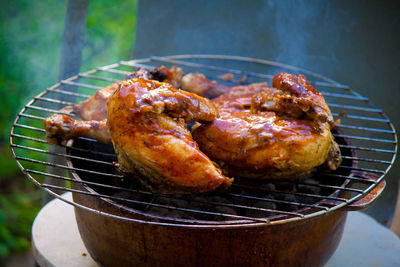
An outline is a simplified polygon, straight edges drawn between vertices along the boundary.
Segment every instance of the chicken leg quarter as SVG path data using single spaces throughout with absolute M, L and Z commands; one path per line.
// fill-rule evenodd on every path
M 194 94 L 174 89 L 170 84 L 140 78 L 136 78 L 122 82 L 119 87 L 109 99 L 107 103 L 108 116 L 107 123 L 117 157 L 123 171 L 139 175 L 144 183 L 154 191 L 166 193 L 196 193 L 214 190 L 218 188 L 226 188 L 232 183 L 233 179 L 225 177 L 209 158 L 200 151 L 189 130 L 186 123 L 192 120 L 205 122 L 212 121 L 217 116 L 217 112 L 211 101 Z

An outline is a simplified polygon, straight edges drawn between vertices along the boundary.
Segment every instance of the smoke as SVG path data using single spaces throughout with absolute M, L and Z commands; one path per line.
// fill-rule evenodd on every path
M 3 5 L 0 14 L 0 30 L 1 34 L 0 41 L 0 145 L 2 141 L 7 144 L 10 131 L 11 125 L 22 105 L 45 88 L 56 82 L 58 67 L 58 57 L 62 31 L 58 30 L 62 27 L 63 20 L 61 19 L 64 15 L 63 3 L 44 1 L 39 5 L 35 2 L 19 1 L 9 1 L 8 5 Z
M 338 15 L 331 6 L 331 2 L 327 1 L 311 1 L 300 0 L 296 1 L 266 1 L 264 5 L 264 12 L 260 12 L 264 16 L 272 13 L 274 26 L 271 31 L 275 43 L 273 58 L 274 61 L 290 64 L 295 66 L 308 68 L 310 66 L 323 66 L 326 64 L 337 64 L 337 58 L 335 52 L 335 47 L 340 43 L 340 36 L 338 19 Z

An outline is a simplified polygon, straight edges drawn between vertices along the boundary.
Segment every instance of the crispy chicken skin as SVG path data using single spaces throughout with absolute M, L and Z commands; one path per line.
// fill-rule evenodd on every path
M 134 174 L 139 174 L 143 182 L 153 191 L 167 193 L 196 193 L 210 191 L 219 188 L 227 188 L 232 183 L 232 179 L 225 177 L 209 158 L 200 151 L 190 132 L 187 128 L 186 122 L 193 120 L 205 122 L 213 121 L 217 115 L 217 111 L 211 101 L 191 93 L 174 89 L 170 84 L 139 78 L 135 78 L 121 83 L 119 88 L 109 99 L 107 103 L 108 113 L 107 123 L 114 147 L 122 170 Z
M 281 73 L 275 76 L 273 82 L 278 88 L 270 88 L 264 83 L 233 87 L 228 93 L 214 99 L 213 102 L 219 111 L 219 116 L 211 123 L 197 127 L 193 132 L 193 136 L 202 151 L 211 158 L 219 163 L 227 174 L 235 177 L 281 179 L 293 179 L 310 172 L 316 167 L 325 163 L 329 169 L 336 169 L 341 162 L 340 151 L 330 131 L 333 120 L 329 109 L 320 93 L 310 86 L 303 77 Z

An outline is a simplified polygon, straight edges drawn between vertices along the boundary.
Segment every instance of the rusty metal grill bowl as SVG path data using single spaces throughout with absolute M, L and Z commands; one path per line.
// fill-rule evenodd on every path
M 262 225 L 275 225 L 306 220 L 335 211 L 357 209 L 357 201 L 365 199 L 372 191 L 381 189 L 384 177 L 392 165 L 397 151 L 397 139 L 393 125 L 380 108 L 375 107 L 368 98 L 361 95 L 347 86 L 307 70 L 275 62 L 251 58 L 216 55 L 179 55 L 177 56 L 155 57 L 120 62 L 83 73 L 65 80 L 49 88 L 30 101 L 18 115 L 12 128 L 10 140 L 12 152 L 21 170 L 37 185 L 50 194 L 76 207 L 76 210 L 84 210 L 92 214 L 133 223 L 143 223 L 155 226 L 223 229 L 239 227 L 250 227 Z M 160 65 L 181 67 L 185 72 L 201 72 L 209 78 L 228 85 L 235 85 L 245 77 L 245 83 L 267 81 L 270 85 L 273 74 L 282 71 L 303 74 L 324 96 L 336 120 L 340 119 L 341 123 L 334 135 L 339 144 L 343 154 L 343 162 L 337 171 L 327 173 L 319 169 L 304 180 L 263 185 L 257 182 L 237 181 L 228 192 L 214 192 L 205 194 L 205 199 L 191 196 L 165 196 L 153 194 L 137 187 L 115 171 L 112 162 L 116 160 L 112 146 L 107 146 L 89 138 L 79 138 L 70 142 L 65 146 L 53 147 L 46 142 L 43 120 L 54 113 L 61 113 L 60 109 L 86 99 L 102 88 L 123 78 L 138 67 L 152 68 Z M 104 201 L 119 211 L 103 210 L 81 199 L 90 198 Z M 226 73 L 235 74 L 235 79 L 228 81 L 221 80 L 219 76 Z M 75 202 L 67 200 L 63 197 L 63 192 L 73 192 Z M 232 208 L 241 212 L 231 212 Z M 151 212 L 158 209 L 158 213 Z

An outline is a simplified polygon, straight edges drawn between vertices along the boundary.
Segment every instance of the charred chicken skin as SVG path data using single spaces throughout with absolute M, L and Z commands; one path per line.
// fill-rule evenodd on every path
M 325 163 L 328 168 L 333 170 L 337 168 L 341 161 L 340 151 L 331 133 L 331 128 L 334 123 L 330 111 L 321 94 L 309 85 L 304 76 L 280 73 L 274 76 L 273 85 L 277 88 L 270 88 L 264 83 L 233 87 L 228 93 L 214 99 L 213 102 L 219 111 L 219 116 L 213 122 L 206 125 L 202 125 L 194 129 L 193 136 L 198 143 L 201 150 L 212 159 L 220 163 L 226 174 L 236 177 L 279 179 L 293 179 L 310 172 L 316 167 Z
M 201 152 L 187 127 L 187 122 L 192 120 L 204 122 L 211 122 L 217 116 L 217 112 L 211 101 L 191 93 L 175 89 L 170 84 L 139 78 L 135 78 L 121 83 L 119 87 L 109 99 L 107 103 L 108 114 L 107 123 L 115 151 L 118 157 L 118 161 L 123 171 L 140 175 L 147 186 L 153 191 L 168 193 L 196 193 L 214 190 L 218 188 L 226 188 L 232 183 L 232 179 L 226 177 L 221 172 L 206 155 Z

